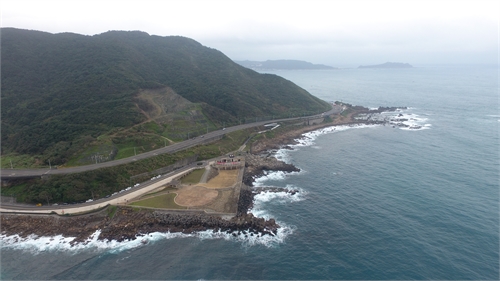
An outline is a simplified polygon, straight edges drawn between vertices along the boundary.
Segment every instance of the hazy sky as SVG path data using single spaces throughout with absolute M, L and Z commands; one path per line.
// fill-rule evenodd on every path
M 220 50 L 234 60 L 296 59 L 336 66 L 383 63 L 389 61 L 415 64 L 472 63 L 486 63 L 497 64 L 499 56 L 500 0 L 489 1 L 475 0 L 469 1 L 411 0 L 387 1 L 317 1 L 313 0 L 219 1 L 208 0 L 202 1 L 152 1 L 148 0 L 96 1 L 88 0 L 46 1 L 1 0 L 1 26 L 44 31 L 53 33 L 70 32 L 88 35 L 93 35 L 112 30 L 141 30 L 155 36 L 181 35 L 192 38 L 207 46 Z

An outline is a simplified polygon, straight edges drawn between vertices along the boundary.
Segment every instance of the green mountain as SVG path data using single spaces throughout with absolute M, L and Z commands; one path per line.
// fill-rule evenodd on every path
M 87 36 L 70 33 L 52 34 L 38 31 L 1 28 L 1 144 L 3 161 L 6 155 L 25 155 L 36 156 L 36 161 L 46 165 L 51 158 L 53 165 L 67 163 L 78 165 L 97 160 L 98 154 L 102 161 L 128 156 L 182 139 L 191 132 L 191 137 L 213 129 L 269 116 L 285 116 L 323 111 L 329 108 L 327 104 L 291 82 L 275 75 L 260 74 L 235 63 L 218 50 L 203 46 L 192 39 L 176 36 L 160 37 L 137 31 L 112 31 L 92 36 Z

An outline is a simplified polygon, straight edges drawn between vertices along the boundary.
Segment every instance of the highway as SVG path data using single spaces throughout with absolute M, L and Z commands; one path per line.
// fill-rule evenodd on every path
M 167 153 L 172 153 L 187 149 L 202 144 L 207 143 L 208 140 L 215 139 L 224 135 L 224 134 L 244 129 L 260 126 L 272 122 L 279 122 L 295 120 L 320 118 L 324 116 L 340 113 L 342 109 L 340 106 L 332 105 L 332 109 L 322 114 L 315 115 L 311 116 L 288 118 L 264 121 L 245 124 L 235 126 L 210 132 L 200 137 L 190 139 L 151 151 L 130 157 L 89 165 L 56 169 L 49 169 L 45 168 L 39 169 L 0 169 L 0 177 L 3 179 L 7 179 L 33 177 L 40 177 L 44 175 L 51 175 L 77 173 L 82 172 L 129 163 Z
M 163 186 L 170 182 L 177 177 L 195 168 L 196 164 L 192 164 L 185 167 L 162 176 L 159 178 L 144 182 L 137 187 L 133 187 L 129 190 L 124 190 L 114 195 L 90 202 L 74 204 L 48 205 L 37 207 L 33 205 L 23 204 L 15 204 L 2 203 L 0 207 L 0 212 L 4 212 L 30 214 L 49 214 L 53 212 L 59 214 L 59 215 L 78 214 L 89 212 L 102 208 L 108 205 L 114 205 L 127 204 L 129 200 L 150 192 Z

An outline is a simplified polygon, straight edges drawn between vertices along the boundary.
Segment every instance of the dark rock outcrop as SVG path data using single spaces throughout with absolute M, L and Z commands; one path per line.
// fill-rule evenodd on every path
M 210 229 L 230 233 L 249 232 L 259 236 L 266 235 L 276 235 L 279 226 L 273 219 L 267 220 L 255 217 L 251 214 L 242 213 L 228 220 L 224 219 L 219 216 L 210 215 L 202 213 L 179 213 L 145 210 L 136 210 L 126 207 L 119 207 L 112 219 L 106 212 L 90 215 L 74 217 L 68 217 L 53 215 L 17 215 L 5 214 L 1 215 L 2 234 L 11 235 L 17 234 L 23 238 L 33 234 L 40 236 L 49 236 L 62 235 L 68 237 L 76 237 L 71 243 L 83 242 L 97 230 L 101 230 L 98 240 L 112 240 L 121 241 L 133 239 L 141 235 L 146 235 L 153 232 L 174 232 L 191 233 Z
M 300 169 L 291 164 L 288 164 L 273 157 L 267 156 L 262 156 L 250 154 L 246 156 L 246 163 L 245 172 L 243 178 L 243 183 L 249 186 L 253 186 L 253 182 L 255 178 L 265 175 L 265 171 L 274 171 L 295 172 L 299 172 Z

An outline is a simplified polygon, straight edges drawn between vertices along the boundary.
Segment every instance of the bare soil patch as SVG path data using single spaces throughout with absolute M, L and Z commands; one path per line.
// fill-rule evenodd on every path
M 231 189 L 221 190 L 219 191 L 219 195 L 216 200 L 214 200 L 208 204 L 204 205 L 202 209 L 209 209 L 217 212 L 226 213 L 236 213 L 237 211 L 238 198 L 235 198 L 235 189 L 233 188 Z
M 218 175 L 208 181 L 207 183 L 199 184 L 197 185 L 202 186 L 211 189 L 226 188 L 234 186 L 237 183 L 240 170 L 241 169 L 237 169 L 233 170 L 220 170 Z
M 200 206 L 207 204 L 214 200 L 219 195 L 217 190 L 210 189 L 200 186 L 185 186 L 177 191 L 178 196 L 174 200 L 176 204 L 189 207 Z

